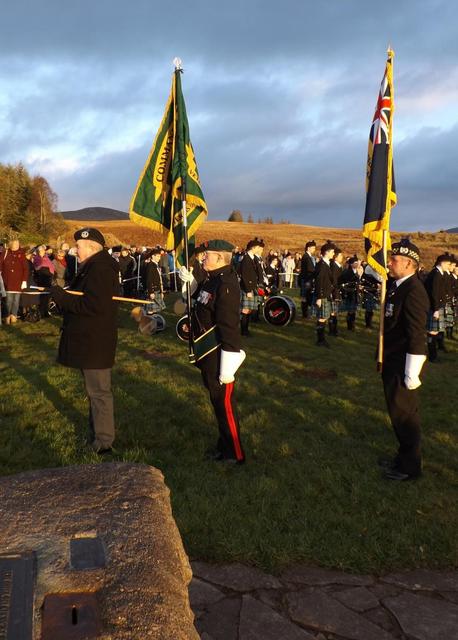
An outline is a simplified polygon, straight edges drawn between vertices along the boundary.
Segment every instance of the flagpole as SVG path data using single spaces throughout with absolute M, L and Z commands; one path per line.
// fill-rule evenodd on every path
M 390 115 L 389 132 L 389 142 L 386 174 L 387 178 L 386 193 L 387 191 L 385 216 L 388 223 L 388 228 L 383 229 L 382 238 L 383 264 L 387 267 L 387 245 L 391 212 L 392 171 L 393 153 L 392 145 L 393 139 L 394 94 L 393 81 L 390 88 L 391 94 L 392 107 Z M 380 307 L 379 340 L 377 366 L 377 371 L 382 374 L 383 366 L 384 334 L 386 291 L 387 277 L 384 277 L 381 284 Z M 394 52 L 389 44 L 387 53 L 391 67 L 391 78 L 393 78 L 393 62 Z
M 377 369 L 378 373 L 382 373 L 383 365 L 384 336 L 385 300 L 386 302 L 387 279 L 383 278 L 381 283 L 380 302 L 380 314 L 379 329 L 378 346 Z M 383 249 L 384 263 L 386 266 L 387 260 L 387 230 L 383 230 L 383 234 L 382 238 L 383 244 Z
M 182 218 L 185 266 L 188 271 L 189 269 L 189 257 L 188 234 L 187 214 L 186 195 L 186 173 L 181 175 Z M 189 331 L 188 338 L 188 354 L 190 363 L 195 363 L 195 357 L 193 341 L 192 320 L 192 305 L 191 286 L 190 282 L 186 282 L 186 299 L 188 322 Z M 175 58 L 173 62 L 175 67 L 175 74 L 182 73 L 182 62 L 180 58 Z M 175 128 L 176 126 L 176 101 L 175 103 Z

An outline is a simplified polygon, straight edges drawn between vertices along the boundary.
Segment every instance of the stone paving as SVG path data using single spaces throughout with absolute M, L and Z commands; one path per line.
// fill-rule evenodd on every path
M 275 577 L 254 568 L 239 564 L 213 565 L 203 562 L 192 562 L 194 576 L 189 589 L 191 606 L 195 615 L 195 625 L 203 640 L 458 640 L 458 571 L 445 572 L 421 570 L 391 574 L 380 577 L 347 574 L 343 572 L 303 566 L 296 566 Z

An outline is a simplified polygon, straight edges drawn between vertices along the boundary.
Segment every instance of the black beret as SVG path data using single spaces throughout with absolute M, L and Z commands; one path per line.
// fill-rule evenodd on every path
M 349 258 L 348 262 L 350 265 L 360 260 L 356 254 L 355 255 L 350 258 Z
M 205 241 L 198 247 L 199 251 L 213 251 L 217 252 L 220 251 L 227 252 L 231 252 L 235 249 L 235 245 L 232 244 L 224 240 L 216 239 L 215 240 Z
M 257 237 L 252 240 L 249 241 L 246 247 L 246 251 L 248 251 L 254 247 L 260 246 L 258 247 L 264 247 L 265 245 L 264 241 L 260 238 L 257 238 Z
M 440 264 L 442 262 L 451 261 L 453 260 L 453 256 L 447 252 L 444 253 L 439 256 L 438 256 L 436 260 L 436 264 Z
M 323 244 L 320 250 L 322 256 L 323 255 L 326 253 L 326 252 L 331 250 L 335 250 L 335 244 L 328 240 L 324 245 Z
M 75 232 L 74 237 L 75 241 L 82 240 L 91 240 L 100 244 L 102 247 L 105 246 L 105 240 L 101 232 L 94 228 L 86 227 Z
M 391 250 L 391 255 L 400 255 L 415 260 L 418 264 L 420 261 L 420 253 L 418 247 L 412 243 L 408 237 L 402 239 L 397 243 L 393 243 Z

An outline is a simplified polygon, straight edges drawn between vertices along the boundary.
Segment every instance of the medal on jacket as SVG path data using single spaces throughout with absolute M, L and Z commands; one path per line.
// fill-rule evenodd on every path
M 213 297 L 211 293 L 206 291 L 201 291 L 199 294 L 197 301 L 203 305 L 207 305 Z

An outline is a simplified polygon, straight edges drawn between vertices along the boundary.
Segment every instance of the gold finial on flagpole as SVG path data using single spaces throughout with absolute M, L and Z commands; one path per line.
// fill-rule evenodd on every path
M 393 58 L 395 54 L 391 47 L 390 43 L 388 46 L 387 53 L 387 54 L 389 58 Z
M 182 61 L 179 57 L 175 57 L 173 60 L 173 63 L 175 67 L 175 70 L 182 70 Z

